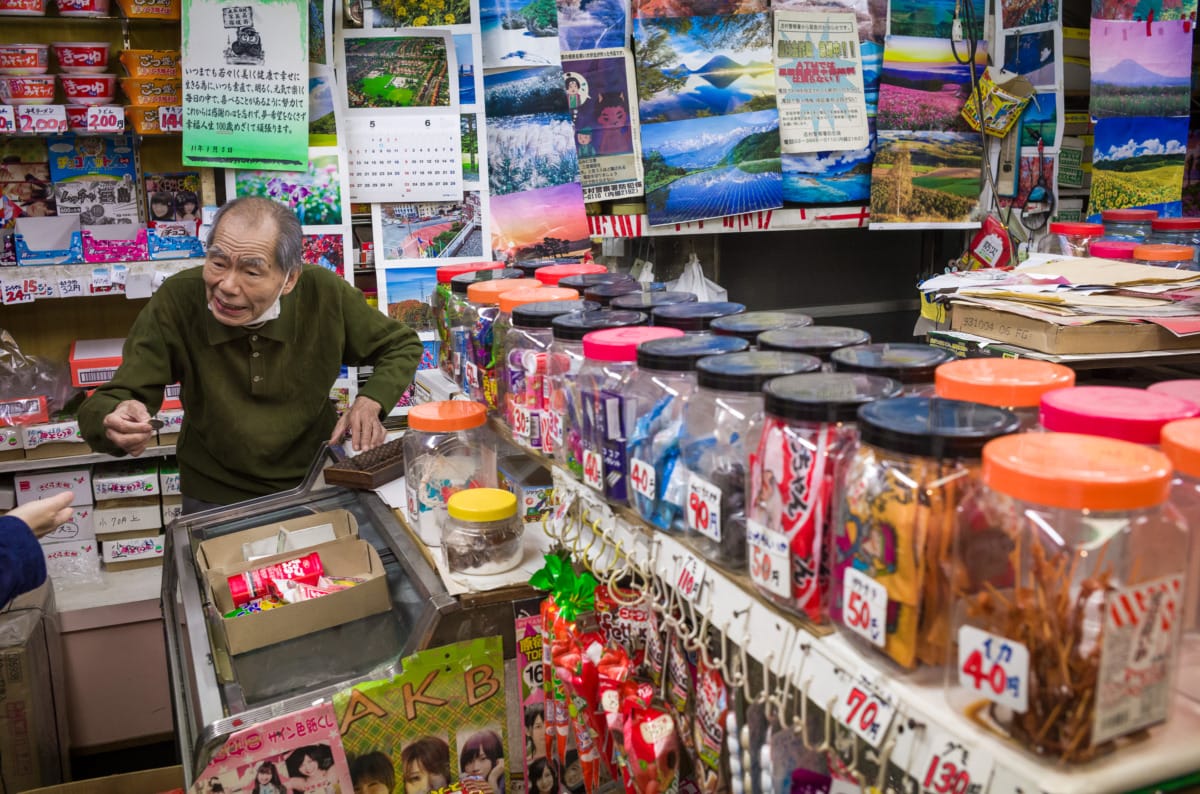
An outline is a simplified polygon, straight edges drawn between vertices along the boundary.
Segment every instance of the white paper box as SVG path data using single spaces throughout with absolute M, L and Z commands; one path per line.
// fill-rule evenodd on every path
M 22 435 L 22 445 L 25 450 L 32 450 L 44 444 L 57 443 L 84 443 L 77 420 L 26 426 L 21 429 Z
M 180 516 L 182 511 L 182 496 L 164 496 L 162 500 L 162 518 L 163 526 L 166 527 Z
M 93 504 L 92 483 L 90 471 L 87 467 L 16 475 L 14 479 L 17 505 L 21 505 L 45 496 L 51 495 L 62 490 L 70 490 L 75 495 L 71 505 L 78 507 Z
M 157 466 L 157 461 L 123 461 L 119 463 L 99 465 L 95 466 L 93 474 L 93 490 L 96 502 L 107 500 L 158 495 L 160 491 Z
M 95 534 L 104 540 L 103 536 L 107 534 L 133 532 L 162 528 L 162 514 L 159 500 L 152 497 L 135 500 L 118 500 L 106 502 L 96 506 L 94 517 Z
M 132 562 L 163 557 L 165 535 L 159 535 L 154 537 L 101 541 L 101 558 L 104 564 Z
M 94 523 L 95 510 L 92 505 L 83 505 L 75 508 L 71 520 L 59 525 L 56 529 L 40 538 L 39 542 L 45 545 L 58 542 L 74 541 L 78 542 L 95 540 L 96 534 Z

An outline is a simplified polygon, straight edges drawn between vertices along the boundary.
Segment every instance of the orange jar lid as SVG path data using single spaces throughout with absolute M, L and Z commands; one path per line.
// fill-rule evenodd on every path
M 1139 245 L 1133 249 L 1133 256 L 1135 260 L 1174 262 L 1192 260 L 1196 254 L 1192 246 L 1185 246 L 1161 243 L 1159 244 L 1147 244 Z
M 1164 426 L 1162 432 L 1161 447 L 1178 472 L 1191 477 L 1200 478 L 1200 417 L 1171 422 Z
M 1164 502 L 1170 490 L 1171 462 L 1160 452 L 1140 444 L 1095 436 L 1066 433 L 1027 433 L 1003 437 L 989 442 L 983 449 L 982 479 L 987 486 L 1003 494 L 1042 506 L 1091 511 L 1122 511 L 1148 508 Z
M 506 292 L 522 288 L 540 288 L 543 284 L 535 279 L 499 279 L 495 280 L 486 280 L 473 283 L 467 289 L 468 302 L 477 304 L 494 305 L 499 304 L 499 296 Z
M 506 291 L 499 296 L 499 306 L 502 313 L 511 314 L 515 307 L 531 303 L 575 300 L 579 298 L 579 293 L 575 290 L 566 288 L 540 287 L 523 287 L 513 290 Z
M 410 408 L 407 416 L 409 428 L 417 431 L 434 432 L 444 432 L 465 430 L 481 426 L 486 422 L 487 410 L 483 404 L 466 400 L 452 400 L 419 404 Z
M 956 360 L 942 364 L 935 370 L 935 386 L 938 397 L 979 403 L 1000 407 L 1037 407 L 1046 392 L 1075 385 L 1075 374 L 1070 368 L 1056 364 L 1028 359 L 976 358 Z

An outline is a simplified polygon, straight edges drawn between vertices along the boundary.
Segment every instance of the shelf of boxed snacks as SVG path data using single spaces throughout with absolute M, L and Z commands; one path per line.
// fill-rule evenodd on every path
M 168 276 L 200 264 L 200 258 L 173 259 L 162 260 L 81 262 L 70 264 L 0 268 L 0 305 L 12 305 L 43 300 L 108 295 L 123 295 L 131 299 L 148 297 Z M 76 234 L 80 240 L 80 246 L 85 253 L 104 241 L 92 241 L 88 231 Z M 142 247 L 147 239 L 147 230 L 141 229 L 133 243 Z
M 77 420 L 70 419 L 56 422 L 44 421 L 33 424 L 0 427 L 0 473 L 21 472 L 50 469 L 62 466 L 80 466 L 113 461 L 119 458 L 93 451 L 82 438 Z M 157 432 L 157 444 L 147 448 L 140 457 L 145 458 L 167 457 L 175 453 L 175 444 L 183 419 L 183 409 L 171 407 L 159 411 L 156 418 L 161 424 Z

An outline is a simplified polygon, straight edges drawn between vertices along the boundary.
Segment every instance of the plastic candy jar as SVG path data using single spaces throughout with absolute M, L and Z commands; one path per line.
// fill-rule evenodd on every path
M 927 345 L 910 343 L 876 343 L 842 348 L 832 352 L 829 357 L 836 372 L 857 372 L 891 378 L 903 384 L 906 395 L 932 396 L 935 370 L 939 366 L 955 358 L 947 351 Z
M 683 336 L 677 329 L 644 327 L 624 327 L 593 331 L 582 339 L 584 360 L 577 377 L 581 408 L 579 432 L 583 446 L 583 480 L 585 484 L 601 492 L 610 500 L 621 503 L 628 502 L 628 465 L 626 450 L 628 436 L 632 433 L 639 409 L 636 402 L 625 398 L 620 385 L 636 368 L 638 344 L 652 340 Z
M 815 356 L 828 363 L 830 354 L 835 350 L 845 347 L 864 345 L 871 343 L 871 335 L 860 329 L 846 327 L 813 325 L 809 326 L 784 328 L 766 331 L 759 335 L 757 343 L 758 350 L 776 350 L 784 352 L 797 352 Z
M 1151 233 L 1151 222 L 1159 216 L 1155 210 L 1141 209 L 1105 209 L 1101 214 L 1104 230 L 1104 239 L 1117 240 L 1130 240 L 1141 243 Z
M 745 312 L 744 304 L 729 302 L 689 302 L 655 307 L 652 311 L 651 320 L 652 325 L 676 328 L 687 333 L 697 333 L 708 331 L 713 320 L 725 316 Z
M 501 264 L 493 262 L 474 262 L 440 266 L 435 271 L 437 283 L 431 302 L 439 345 L 438 365 L 446 375 L 454 379 L 453 368 L 454 358 L 450 338 L 450 321 L 449 310 L 451 298 L 451 279 L 455 276 L 470 272 L 503 268 Z
M 1148 391 L 1175 397 L 1195 404 L 1200 405 L 1200 379 L 1174 379 L 1153 384 L 1147 387 Z
M 451 371 L 446 373 L 467 392 L 469 392 L 465 369 L 468 358 L 468 347 L 469 331 L 466 321 L 466 315 L 469 307 L 467 293 L 469 286 L 478 281 L 497 279 L 516 279 L 522 277 L 522 272 L 514 268 L 501 268 L 499 269 L 483 269 L 452 276 L 450 282 L 451 295 L 447 308 L 447 323 L 451 349 Z
M 707 356 L 746 351 L 750 345 L 741 339 L 704 333 L 644 342 L 638 349 L 636 368 L 620 388 L 627 402 L 635 404 L 637 418 L 628 437 L 627 449 L 630 471 L 629 503 L 648 522 L 663 530 L 682 527 L 682 507 L 688 478 L 679 462 L 679 438 L 682 428 L 685 404 L 697 388 L 695 365 L 698 360 Z
M 478 488 L 459 492 L 450 497 L 447 506 L 448 517 L 443 530 L 442 546 L 448 569 L 453 573 L 488 575 L 502 573 L 517 567 L 524 557 L 523 535 L 525 527 L 518 517 L 516 497 L 510 491 L 494 488 Z
M 749 454 L 758 447 L 763 417 L 763 384 L 775 377 L 817 371 L 821 365 L 817 358 L 801 354 L 770 352 L 742 352 L 702 358 L 696 363 L 699 390 L 686 402 L 683 432 L 680 441 L 680 462 L 686 471 L 687 487 L 677 508 L 683 519 L 682 523 L 700 552 L 711 561 L 738 570 L 746 565 L 745 480 Z
M 829 573 L 828 550 L 837 510 L 838 488 L 858 441 L 857 410 L 866 403 L 899 396 L 903 388 L 898 382 L 876 376 L 847 373 L 820 373 L 775 378 L 764 386 L 765 418 L 759 446 L 750 454 L 746 496 L 749 573 L 756 588 L 769 600 L 818 624 L 827 619 Z
M 564 277 L 588 274 L 604 274 L 608 272 L 605 266 L 597 264 L 566 264 L 562 265 L 552 265 L 538 268 L 533 276 L 547 286 L 558 286 L 559 281 Z
M 751 345 L 756 345 L 758 336 L 762 333 L 770 330 L 796 327 L 811 326 L 813 322 L 811 316 L 795 311 L 756 311 L 735 314 L 717 318 L 711 322 L 711 330 L 716 334 L 737 336 L 744 339 Z
M 1185 578 L 1186 603 L 1184 607 L 1181 640 L 1180 669 L 1177 679 L 1177 688 L 1193 700 L 1200 701 L 1200 495 L 1200 419 L 1193 418 L 1169 423 L 1163 429 L 1161 444 L 1162 450 L 1171 461 L 1174 468 L 1170 501 L 1184 522 L 1189 532 L 1188 566 Z
M 1132 261 L 1134 257 L 1133 252 L 1140 244 L 1136 242 L 1125 240 L 1107 240 L 1097 239 L 1090 242 L 1088 256 L 1095 258 L 1104 258 L 1119 261 Z
M 541 418 L 542 452 L 553 455 L 555 462 L 568 468 L 577 477 L 583 478 L 583 442 L 579 432 L 582 422 L 577 375 L 583 363 L 583 337 L 592 331 L 612 328 L 645 325 L 649 315 L 640 312 L 598 311 L 577 312 L 556 317 L 552 322 L 553 341 L 550 350 L 549 377 L 543 381 L 545 412 Z
M 656 307 L 682 303 L 694 303 L 698 300 L 694 293 L 679 291 L 654 291 L 629 293 L 613 298 L 609 308 L 616 310 L 628 310 L 652 312 Z
M 493 359 L 497 364 L 496 378 L 497 396 L 497 405 L 506 423 L 518 439 L 528 440 L 530 435 L 527 421 L 519 433 L 514 423 L 509 397 L 513 392 L 513 378 L 517 379 L 518 392 L 524 389 L 525 375 L 519 359 L 514 367 L 509 360 L 509 344 L 511 332 L 513 328 L 512 315 L 515 309 L 524 305 L 539 302 L 578 302 L 579 296 L 575 290 L 545 287 L 525 288 L 504 292 L 499 297 L 500 312 L 493 327 Z M 546 336 L 550 336 L 547 325 Z M 522 415 L 522 420 L 530 418 Z M 542 366 L 544 371 L 545 363 L 543 359 Z
M 446 515 L 446 501 L 452 494 L 467 488 L 497 486 L 496 442 L 486 423 L 487 412 L 482 404 L 464 400 L 425 403 L 411 407 L 408 416 L 408 429 L 404 436 L 405 476 L 408 515 L 422 541 L 431 546 L 439 546 Z
M 586 299 L 597 303 L 606 309 L 610 306 L 613 299 L 622 295 L 638 292 L 648 291 L 652 289 L 652 285 L 630 280 L 592 285 L 584 290 L 583 295 Z M 660 292 L 664 287 L 660 281 L 658 285 Z
M 1194 253 L 1193 265 L 1192 269 L 1200 269 L 1200 218 L 1192 217 L 1175 217 L 1173 218 L 1156 218 L 1151 223 L 1151 232 L 1146 239 L 1146 243 L 1159 243 L 1188 246 L 1192 248 Z
M 1006 410 L 972 403 L 923 397 L 904 397 L 870 403 L 859 410 L 860 444 L 845 472 L 834 535 L 830 595 L 830 616 L 834 624 L 863 649 L 880 653 L 904 668 L 944 664 L 951 637 L 948 624 L 951 602 L 947 573 L 957 509 L 970 513 L 979 491 L 978 470 L 984 444 L 995 438 L 1018 431 L 1018 417 Z
M 561 277 L 557 286 L 577 290 L 582 296 L 588 288 L 601 284 L 607 284 L 631 282 L 638 283 L 629 273 L 611 272 L 601 272 Z
M 501 294 L 523 288 L 540 288 L 542 283 L 532 279 L 503 279 L 480 281 L 470 285 L 468 289 L 468 306 L 464 314 L 464 323 L 468 330 L 467 358 L 464 366 L 465 376 L 465 386 L 473 400 L 484 403 L 491 411 L 497 408 L 497 370 L 499 362 L 496 358 L 495 325 L 500 316 L 499 298 Z
M 1191 269 L 1194 262 L 1195 250 L 1189 246 L 1160 243 L 1148 244 L 1137 245 L 1133 252 L 1133 258 L 1136 263 L 1185 270 Z
M 1163 426 L 1172 421 L 1193 417 L 1200 413 L 1200 406 L 1172 396 L 1129 387 L 1083 386 L 1049 392 L 1042 396 L 1040 415 L 1041 426 L 1047 431 L 1078 433 L 1101 436 L 1149 445 L 1159 444 Z
M 1089 257 L 1089 243 L 1104 234 L 1105 228 L 1102 224 L 1069 222 L 1051 222 L 1047 233 L 1037 244 L 1037 252 L 1077 257 Z
M 1164 509 L 1170 485 L 1170 462 L 1159 451 L 1117 440 L 1072 434 L 1034 433 L 999 439 L 984 447 L 982 489 L 975 516 L 965 514 L 950 563 L 956 604 L 949 616 L 954 644 L 947 673 L 949 701 L 957 707 L 973 710 L 980 701 L 990 701 L 989 721 L 1026 749 L 1069 763 L 1083 762 L 1113 748 L 1112 740 L 1166 720 L 1178 647 L 1177 635 L 1182 606 L 1186 530 Z
M 939 366 L 935 373 L 935 388 L 937 397 L 980 403 L 1009 409 L 1019 417 L 1022 431 L 1039 428 L 1039 410 L 1042 396 L 1050 391 L 1074 386 L 1075 371 L 1061 365 L 1028 359 L 986 358 L 952 360 Z

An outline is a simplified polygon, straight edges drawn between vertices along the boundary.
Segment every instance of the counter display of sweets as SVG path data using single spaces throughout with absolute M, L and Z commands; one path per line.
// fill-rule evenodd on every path
M 609 307 L 615 310 L 626 310 L 652 312 L 656 307 L 682 303 L 694 303 L 698 300 L 694 293 L 679 291 L 668 291 L 646 292 L 640 291 L 621 295 L 613 298 Z
M 1047 392 L 1041 399 L 1040 422 L 1046 431 L 1078 433 L 1101 436 L 1142 444 L 1156 446 L 1160 441 L 1162 429 L 1168 422 L 1200 415 L 1200 405 L 1163 393 L 1125 387 L 1093 386 L 1081 386 Z
M 497 409 L 507 425 L 518 435 L 527 440 L 530 434 L 527 421 L 518 434 L 514 425 L 510 397 L 515 386 L 523 391 L 525 378 L 522 360 L 518 359 L 515 364 L 509 360 L 509 341 L 513 327 L 512 316 L 515 310 L 524 305 L 541 302 L 553 302 L 576 303 L 579 297 L 575 290 L 541 286 L 532 288 L 526 287 L 505 292 L 500 295 L 498 303 L 500 311 L 492 327 L 492 360 L 495 364 L 496 402 Z M 520 418 L 524 420 L 530 418 L 522 414 Z M 514 342 L 524 338 L 513 337 Z
M 824 369 L 832 372 L 832 366 L 829 362 L 830 355 L 837 349 L 871 344 L 871 335 L 863 330 L 849 327 L 812 325 L 789 327 L 765 331 L 757 338 L 757 349 L 802 353 L 820 358 L 825 365 Z
M 497 269 L 482 269 L 450 276 L 450 296 L 445 310 L 448 338 L 450 342 L 450 359 L 447 363 L 449 369 L 443 371 L 469 394 L 469 385 L 466 379 L 466 365 L 468 358 L 469 328 L 466 321 L 466 316 L 469 306 L 467 292 L 470 285 L 479 281 L 497 279 L 522 279 L 522 271 L 514 268 L 501 268 Z
M 464 389 L 475 401 L 483 403 L 491 410 L 497 409 L 497 369 L 495 337 L 495 325 L 501 314 L 499 302 L 502 294 L 523 288 L 541 288 L 541 282 L 533 279 L 500 279 L 481 281 L 471 284 L 467 293 L 468 302 L 463 314 L 463 322 L 467 330 L 467 354 L 464 366 Z
M 1172 463 L 1175 471 L 1172 483 L 1171 503 L 1189 529 L 1188 567 L 1185 579 L 1189 590 L 1182 613 L 1180 671 L 1176 678 L 1179 690 L 1194 701 L 1200 702 L 1200 528 L 1200 432 L 1200 419 L 1193 418 L 1169 423 L 1163 428 L 1161 447 Z
M 476 271 L 500 269 L 503 265 L 493 262 L 476 262 L 439 266 L 435 272 L 437 283 L 431 302 L 436 330 L 439 342 L 439 355 L 438 366 L 449 377 L 457 381 L 453 374 L 454 368 L 454 351 L 450 337 L 451 280 L 456 276 Z
M 651 310 L 651 325 L 676 328 L 687 333 L 701 333 L 709 330 L 712 323 L 717 318 L 744 312 L 746 308 L 743 304 L 732 302 L 688 302 L 656 306 Z
M 534 278 L 538 280 L 547 286 L 558 286 L 560 281 L 565 277 L 593 274 L 608 274 L 607 268 L 602 265 L 581 263 L 579 264 L 549 265 L 534 270 Z

